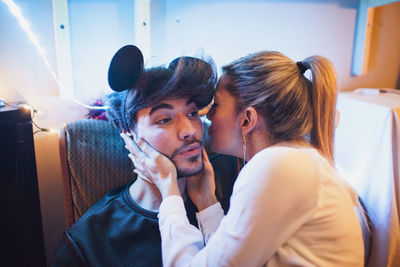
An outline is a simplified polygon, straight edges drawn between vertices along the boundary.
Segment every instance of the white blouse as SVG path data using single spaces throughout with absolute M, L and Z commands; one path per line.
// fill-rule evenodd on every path
M 235 183 L 230 201 L 230 208 L 225 218 L 220 204 L 213 205 L 198 214 L 200 230 L 190 224 L 186 216 L 182 198 L 178 196 L 171 196 L 165 199 L 160 206 L 159 223 L 162 241 L 162 254 L 164 266 L 331 266 L 363 266 L 364 254 L 361 228 L 354 210 L 357 195 L 348 184 L 338 177 L 337 172 L 315 149 L 274 146 L 260 151 L 247 163 L 240 173 Z

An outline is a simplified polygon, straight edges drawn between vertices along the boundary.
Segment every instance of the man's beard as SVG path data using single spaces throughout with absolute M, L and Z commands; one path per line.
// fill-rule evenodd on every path
M 177 172 L 178 179 L 180 178 L 192 176 L 196 175 L 203 171 L 204 167 L 204 163 L 202 149 L 203 149 L 202 142 L 198 140 L 194 139 L 191 140 L 187 141 L 186 141 L 181 147 L 176 150 L 175 150 L 170 159 L 174 164 L 176 168 Z M 200 154 L 187 159 L 185 163 L 189 163 L 190 167 L 178 166 L 177 162 L 175 162 L 174 157 L 183 149 L 192 144 L 196 142 L 200 144 L 200 148 L 201 150 Z

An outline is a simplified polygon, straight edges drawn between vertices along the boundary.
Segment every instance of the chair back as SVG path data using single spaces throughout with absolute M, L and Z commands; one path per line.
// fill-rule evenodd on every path
M 134 179 L 133 166 L 128 157 L 128 153 L 124 146 L 124 143 L 117 130 L 112 127 L 108 121 L 84 119 L 72 122 L 65 125 L 64 129 L 61 129 L 59 142 L 64 196 L 64 202 L 66 213 L 67 229 L 90 207 L 101 198 L 110 190 L 118 186 L 126 184 Z

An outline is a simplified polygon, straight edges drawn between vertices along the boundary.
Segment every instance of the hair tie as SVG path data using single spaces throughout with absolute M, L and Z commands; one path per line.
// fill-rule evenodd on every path
M 296 64 L 302 75 L 303 74 L 306 73 L 304 72 L 310 68 L 301 61 L 297 61 L 299 62 L 296 62 Z

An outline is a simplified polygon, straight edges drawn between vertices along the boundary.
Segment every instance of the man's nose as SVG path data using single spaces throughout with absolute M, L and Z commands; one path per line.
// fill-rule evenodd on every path
M 178 135 L 180 140 L 190 139 L 195 135 L 196 131 L 192 120 L 191 120 L 186 116 L 181 116 L 178 121 L 178 126 L 177 124 L 178 130 Z

